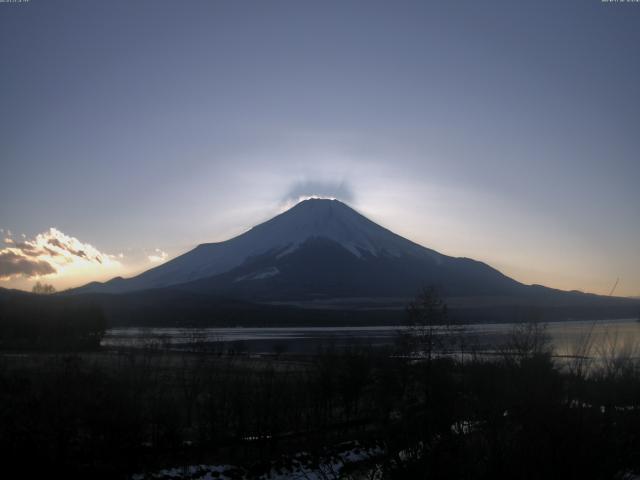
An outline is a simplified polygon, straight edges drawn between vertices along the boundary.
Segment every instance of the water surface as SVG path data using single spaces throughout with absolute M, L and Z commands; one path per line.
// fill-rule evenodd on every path
M 403 327 L 394 326 L 375 326 L 331 327 L 218 328 L 144 328 L 130 327 L 109 329 L 102 343 L 107 347 L 117 347 L 142 348 L 152 346 L 160 346 L 168 348 L 186 348 L 190 345 L 206 345 L 210 348 L 233 349 L 255 353 L 271 353 L 275 351 L 299 353 L 312 353 L 323 347 L 331 345 L 339 347 L 354 344 L 381 346 L 394 345 Z M 593 356 L 602 356 L 614 351 L 625 352 L 631 356 L 637 356 L 640 342 L 640 323 L 635 319 L 553 322 L 545 324 L 545 330 L 554 348 L 554 353 L 559 356 L 573 356 L 587 353 Z M 464 325 L 461 330 L 468 348 L 476 348 L 483 351 L 494 349 L 507 342 L 518 324 L 507 323 Z M 585 345 L 590 346 L 588 350 L 583 349 Z

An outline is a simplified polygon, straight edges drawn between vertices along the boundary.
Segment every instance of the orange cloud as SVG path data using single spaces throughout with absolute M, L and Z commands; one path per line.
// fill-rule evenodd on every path
M 121 267 L 115 256 L 103 253 L 91 245 L 83 242 L 74 237 L 69 236 L 54 228 L 50 228 L 48 231 L 38 234 L 33 240 L 15 241 L 5 242 L 7 246 L 0 250 L 0 280 L 7 280 L 17 277 L 31 278 L 90 268 L 113 267 Z

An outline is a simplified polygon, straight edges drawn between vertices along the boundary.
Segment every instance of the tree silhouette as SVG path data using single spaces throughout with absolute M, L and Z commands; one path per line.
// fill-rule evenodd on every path
M 52 294 L 56 292 L 56 290 L 52 285 L 48 284 L 44 284 L 39 281 L 33 286 L 32 291 L 32 293 L 44 295 L 47 295 Z
M 448 318 L 447 306 L 436 288 L 432 286 L 423 288 L 410 304 L 408 305 L 407 310 L 410 322 L 409 333 L 413 341 L 417 346 L 427 357 L 429 361 L 432 359 L 433 354 L 439 343 L 438 331 L 442 326 L 447 324 Z

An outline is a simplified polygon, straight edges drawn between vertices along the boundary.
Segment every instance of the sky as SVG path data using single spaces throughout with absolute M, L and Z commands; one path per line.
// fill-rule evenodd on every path
M 480 259 L 522 282 L 608 294 L 618 278 L 617 295 L 640 295 L 640 54 L 640 3 L 593 0 L 477 1 L 379 1 L 108 0 L 33 0 L 0 5 L 0 287 L 30 289 L 37 280 L 61 289 L 119 275 L 129 276 L 181 254 L 200 243 L 225 240 L 282 211 L 301 197 L 314 195 L 340 198 L 379 224 L 444 254 Z

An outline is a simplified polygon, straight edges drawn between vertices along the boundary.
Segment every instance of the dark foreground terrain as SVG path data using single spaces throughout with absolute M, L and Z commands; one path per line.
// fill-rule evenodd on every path
M 615 354 L 596 367 L 577 357 L 561 368 L 553 363 L 541 329 L 527 327 L 515 332 L 511 342 L 493 362 L 474 360 L 472 355 L 456 360 L 438 355 L 426 335 L 421 338 L 423 354 L 418 359 L 404 355 L 414 347 L 400 343 L 394 351 L 355 346 L 335 351 L 330 346 L 310 356 L 278 355 L 252 358 L 240 352 L 213 350 L 196 344 L 191 352 L 166 351 L 153 346 L 140 350 L 67 354 L 7 352 L 0 357 L 0 445 L 4 471 L 19 470 L 21 478 L 45 478 L 61 474 L 66 478 L 131 478 L 132 474 L 188 465 L 237 465 L 222 478 L 265 478 L 268 471 L 285 473 L 302 451 L 308 464 L 318 463 L 345 442 L 374 453 L 343 467 L 310 478 L 466 478 L 481 479 L 512 478 L 612 479 L 640 471 L 640 364 Z M 201 478 L 194 469 L 186 478 Z
M 450 320 L 446 304 L 429 288 L 406 308 L 408 327 L 398 332 L 395 344 L 375 348 L 362 344 L 320 345 L 305 354 L 286 354 L 281 348 L 261 357 L 247 353 L 240 342 L 212 342 L 194 334 L 186 348 L 155 342 L 129 349 L 100 347 L 107 324 L 100 308 L 89 302 L 19 296 L 4 302 L 0 311 L 0 453 L 4 478 L 116 479 L 120 478 L 261 479 L 273 478 L 434 479 L 630 479 L 640 472 L 640 362 L 634 345 L 597 352 L 597 363 L 588 334 L 568 358 L 553 357 L 546 330 L 535 319 L 519 324 L 491 357 L 482 354 L 464 333 L 464 327 Z

